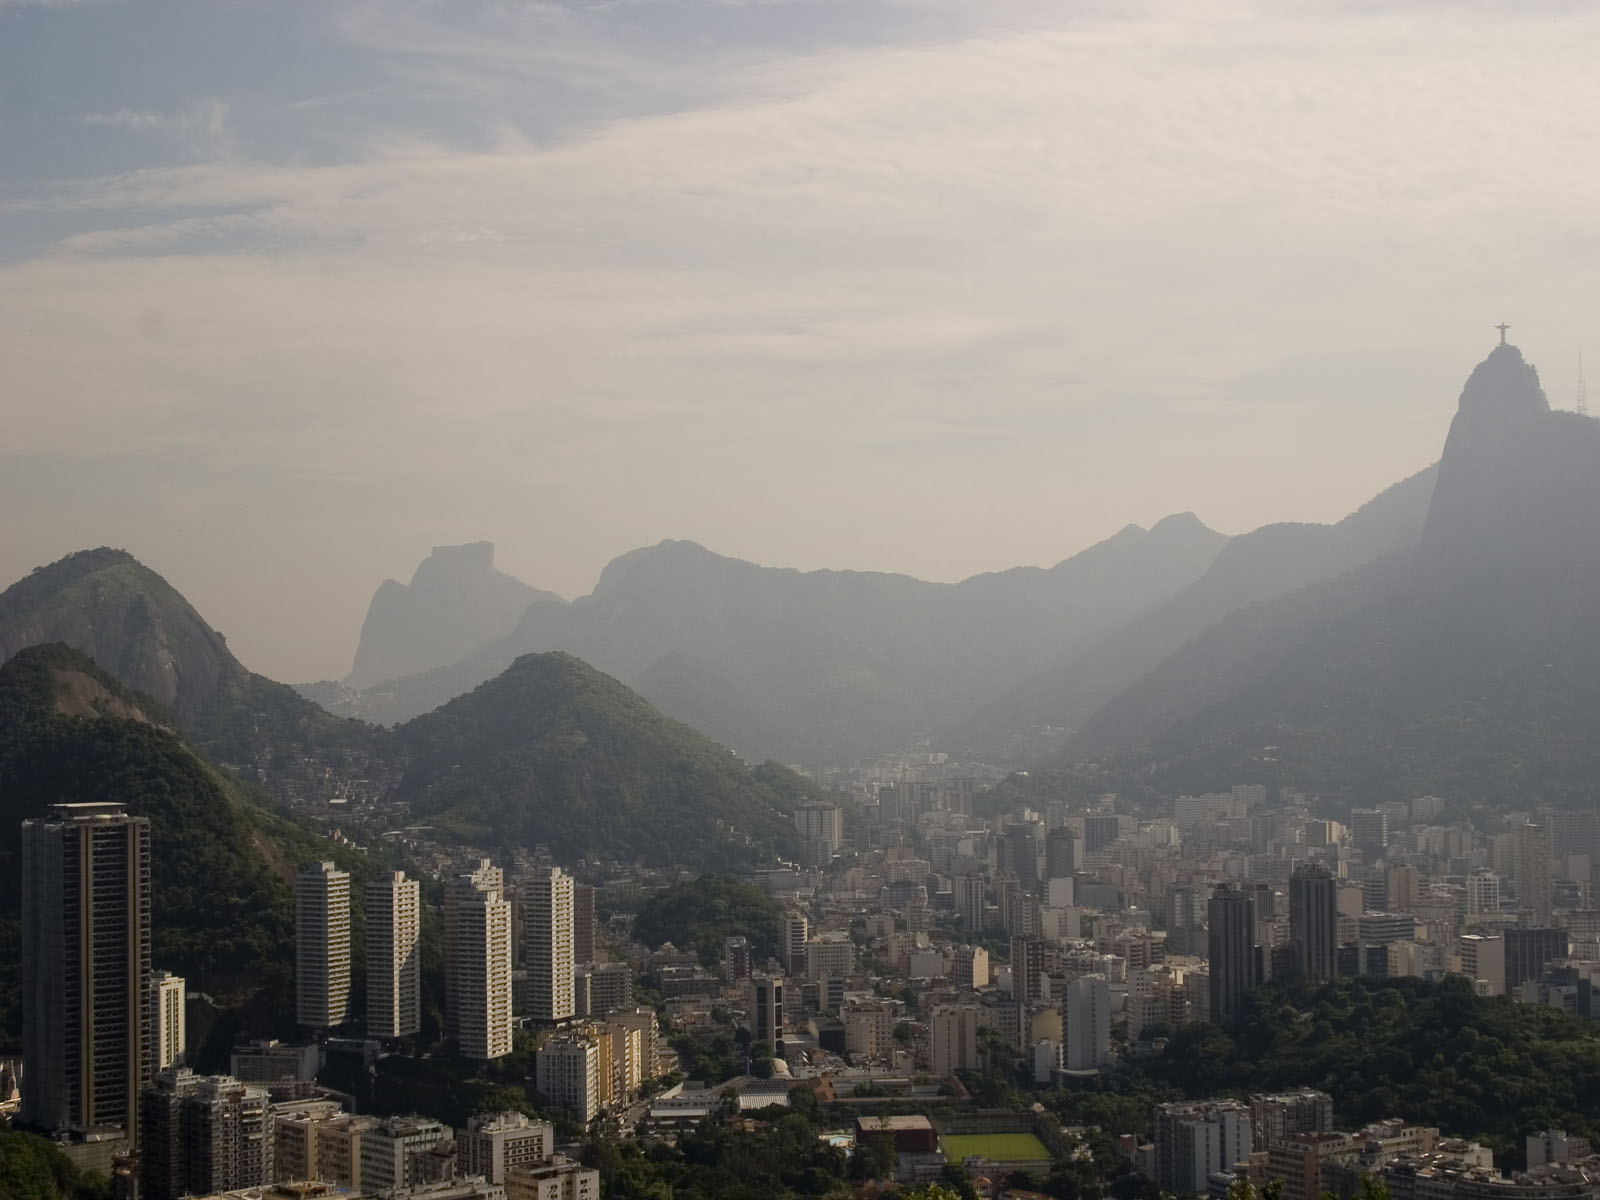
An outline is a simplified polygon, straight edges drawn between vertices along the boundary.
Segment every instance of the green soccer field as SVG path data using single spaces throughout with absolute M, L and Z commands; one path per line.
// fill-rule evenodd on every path
M 942 1144 L 947 1160 L 958 1161 L 975 1154 L 993 1162 L 1050 1161 L 1051 1155 L 1044 1145 L 1033 1133 L 996 1133 L 992 1134 L 973 1134 L 947 1135 L 943 1137 Z

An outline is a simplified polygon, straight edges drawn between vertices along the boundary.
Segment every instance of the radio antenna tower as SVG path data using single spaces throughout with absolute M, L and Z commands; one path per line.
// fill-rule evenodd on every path
M 1585 416 L 1589 415 L 1588 410 L 1585 379 L 1583 369 L 1582 353 L 1580 351 L 1579 360 L 1577 399 L 1577 409 L 1578 413 Z

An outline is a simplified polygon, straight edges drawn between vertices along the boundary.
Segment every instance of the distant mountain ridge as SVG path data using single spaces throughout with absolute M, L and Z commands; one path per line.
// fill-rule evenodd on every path
M 1418 545 L 1319 584 L 1233 614 L 1193 639 L 1098 712 L 1067 747 L 1064 759 L 1133 752 L 1160 762 L 1171 777 L 1219 779 L 1243 770 L 1315 790 L 1350 790 L 1370 798 L 1428 791 L 1489 803 L 1513 796 L 1588 803 L 1600 763 L 1600 421 L 1549 409 L 1534 371 L 1514 346 L 1501 345 L 1474 369 L 1463 390 Z
M 1419 541 L 1438 475 L 1437 463 L 1386 490 L 1334 525 L 1279 522 L 1232 538 L 1200 578 L 1155 608 L 1115 627 L 1086 647 L 1027 679 L 968 719 L 952 736 L 955 747 L 993 754 L 1009 737 L 1050 727 L 1063 739 L 1099 709 L 1199 633 L 1230 614 L 1342 574 Z
M 606 566 L 592 594 L 567 604 L 536 601 L 513 632 L 452 666 L 368 688 L 338 711 L 394 723 L 433 709 L 498 673 L 524 652 L 568 652 L 639 688 L 652 701 L 752 759 L 838 763 L 900 747 L 919 734 L 947 727 L 1051 657 L 1171 595 L 1201 576 L 1228 539 L 1183 513 L 1144 530 L 1134 525 L 1052 568 L 1019 568 L 943 585 L 885 573 L 769 568 L 716 554 L 692 542 L 670 541 L 622 555 Z
M 1023 567 L 941 585 L 884 573 L 770 568 L 716 554 L 692 542 L 668 541 L 621 555 L 606 566 L 593 592 L 570 603 L 535 601 L 512 632 L 448 666 L 360 689 L 302 689 L 334 711 L 388 724 L 430 711 L 502 670 L 521 653 L 557 650 L 575 655 L 628 683 L 658 707 L 751 758 L 836 766 L 906 747 L 925 735 L 961 754 L 990 761 L 1020 761 L 1052 749 L 1099 708 L 1203 629 L 1235 610 L 1339 574 L 1418 541 L 1437 472 L 1429 468 L 1389 489 L 1335 525 L 1274 524 L 1231 539 L 1204 526 L 1191 512 L 1168 517 L 1148 530 L 1133 525 L 1050 568 Z
M 386 579 L 375 592 L 364 622 L 352 668 L 344 684 L 357 688 L 442 667 L 462 659 L 485 644 L 511 632 L 531 605 L 537 602 L 564 603 L 558 595 L 532 587 L 494 568 L 494 544 L 479 542 L 465 545 L 436 547 L 417 568 L 409 585 Z

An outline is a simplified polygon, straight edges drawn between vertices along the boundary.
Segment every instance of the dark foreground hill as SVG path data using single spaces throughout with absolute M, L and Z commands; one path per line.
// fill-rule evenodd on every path
M 164 719 L 232 779 L 258 782 L 280 801 L 313 812 L 352 780 L 403 818 L 404 806 L 494 847 L 548 845 L 569 860 L 593 854 L 704 868 L 747 865 L 790 846 L 792 823 L 784 814 L 802 797 L 818 794 L 798 777 L 778 766 L 751 771 L 722 747 L 662 715 L 618 682 L 564 655 L 524 658 L 475 693 L 398 731 L 333 717 L 291 689 L 249 672 L 228 652 L 221 638 L 166 581 L 122 551 L 81 552 L 34 573 L 0 595 L 0 633 L 13 651 L 47 635 L 68 637 L 129 689 L 160 688 Z
M 294 922 L 290 878 L 300 863 L 334 858 L 364 880 L 368 862 L 286 821 L 250 792 L 216 772 L 183 738 L 162 705 L 123 686 L 82 654 L 59 643 L 25 649 L 0 666 L 0 926 L 10 927 L 0 935 L 0 1044 L 14 1046 L 20 1035 L 16 922 L 20 911 L 20 823 L 46 814 L 55 802 L 114 798 L 152 822 L 153 964 L 185 976 L 189 987 L 266 1014 L 293 1014 Z
M 361 757 L 371 749 L 373 731 L 360 723 L 334 717 L 290 688 L 248 670 L 233 656 L 224 639 L 166 579 L 123 550 L 103 548 L 75 553 L 37 570 L 0 593 L 0 661 L 28 647 L 59 641 L 79 649 L 124 685 L 157 700 L 170 711 L 177 724 L 214 762 L 230 764 L 279 788 L 291 787 L 288 771 L 295 756 Z
M 1166 776 L 1192 786 L 1248 777 L 1375 799 L 1429 792 L 1491 804 L 1506 799 L 1588 802 L 1600 773 L 1600 630 L 1595 619 L 1600 589 L 1600 421 L 1549 409 L 1533 369 L 1513 346 L 1500 346 L 1473 373 L 1463 391 L 1419 545 L 1332 580 L 1233 614 L 1198 636 L 1093 716 L 1068 751 L 1075 758 L 1131 753 L 1156 761 Z

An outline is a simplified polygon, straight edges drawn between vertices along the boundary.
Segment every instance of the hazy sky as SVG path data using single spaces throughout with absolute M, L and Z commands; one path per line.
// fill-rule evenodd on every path
M 86 545 L 124 545 L 186 592 L 250 666 L 287 680 L 343 675 L 371 592 L 386 575 L 406 579 L 432 545 L 490 538 L 506 571 L 569 596 L 586 592 L 611 556 L 671 536 L 773 565 L 891 569 L 937 579 L 1062 558 L 1122 526 L 1187 509 L 1229 533 L 1277 519 L 1332 520 L 1437 456 L 1462 381 L 1507 319 L 1558 407 L 1571 407 L 1585 338 L 1600 376 L 1598 6 L 1590 3 L 970 0 L 706 0 L 0 3 L 0 507 L 0 583 Z

